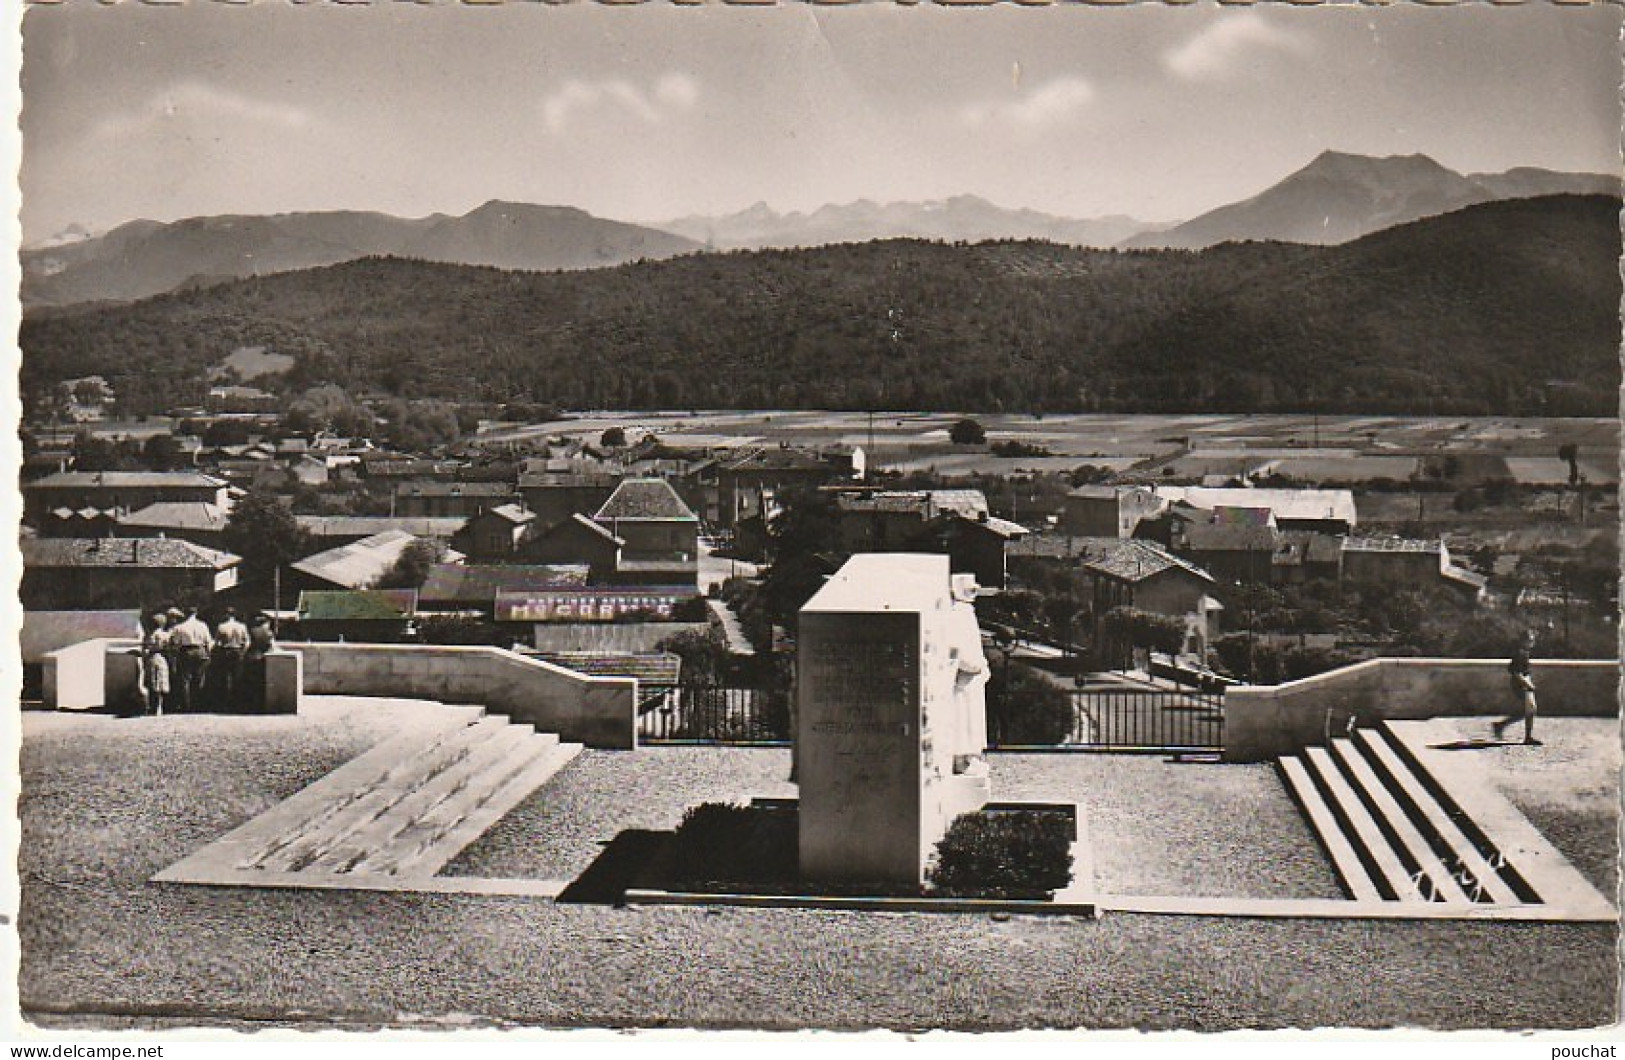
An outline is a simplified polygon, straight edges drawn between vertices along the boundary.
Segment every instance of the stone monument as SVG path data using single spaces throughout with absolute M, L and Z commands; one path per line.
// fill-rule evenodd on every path
M 946 555 L 888 554 L 854 555 L 800 611 L 798 643 L 796 774 L 799 785 L 799 850 L 801 877 L 810 881 L 920 885 L 934 847 L 957 815 L 981 808 L 989 799 L 984 689 L 989 673 L 972 604 L 976 585 L 970 576 L 953 576 Z

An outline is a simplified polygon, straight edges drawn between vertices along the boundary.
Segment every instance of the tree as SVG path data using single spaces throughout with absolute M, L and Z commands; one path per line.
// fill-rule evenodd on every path
M 215 420 L 204 429 L 201 439 L 203 444 L 212 447 L 221 447 L 231 445 L 243 445 L 248 443 L 252 433 L 250 426 L 247 422 L 240 420 Z
M 1117 607 L 1107 611 L 1102 620 L 1103 631 L 1108 635 L 1137 647 L 1169 654 L 1177 653 L 1183 645 L 1186 629 L 1184 621 L 1176 617 L 1129 607 Z
M 408 452 L 425 452 L 457 440 L 460 431 L 456 407 L 448 402 L 434 400 L 409 402 L 404 399 L 396 399 L 389 404 L 388 413 L 390 423 L 389 438 L 396 447 Z
M 261 490 L 252 490 L 237 503 L 227 521 L 222 536 L 225 548 L 243 557 L 242 568 L 245 581 L 262 586 L 271 581 L 277 570 L 309 553 L 309 538 L 289 507 L 276 494 Z
M 76 382 L 72 392 L 74 401 L 83 405 L 100 405 L 105 397 L 104 387 L 100 380 L 86 378 Z
M 342 388 L 335 385 L 325 385 L 308 389 L 290 405 L 284 426 L 296 431 L 330 431 L 343 436 L 369 436 L 376 431 L 376 421 L 371 412 Z
M 1569 483 L 1571 487 L 1578 484 L 1580 477 L 1580 472 L 1578 464 L 1578 446 L 1574 443 L 1565 443 L 1558 448 L 1558 457 L 1569 465 Z
M 984 429 L 975 419 L 965 418 L 954 423 L 949 430 L 950 440 L 957 445 L 980 445 L 986 441 L 986 434 Z
M 431 541 L 418 539 L 407 544 L 390 568 L 378 580 L 376 588 L 421 588 L 434 564 L 440 560 L 440 549 Z
M 95 437 L 87 431 L 81 431 L 74 437 L 74 470 L 87 472 L 110 471 L 128 471 L 140 469 L 140 462 L 136 455 L 136 446 L 134 442 L 117 443 L 108 439 Z
M 149 467 L 156 471 L 175 471 L 186 465 L 187 461 L 180 451 L 179 444 L 171 434 L 160 434 L 150 437 L 142 446 L 142 458 Z
M 619 426 L 613 426 L 604 430 L 600 436 L 600 445 L 605 448 L 619 448 L 625 446 L 627 441 L 624 428 Z
M 770 554 L 774 561 L 763 576 L 761 589 L 767 615 L 772 622 L 787 626 L 793 624 L 795 615 L 839 565 L 842 552 L 838 514 L 832 496 L 815 489 L 797 488 L 785 491 L 777 497 L 780 509 L 769 524 Z

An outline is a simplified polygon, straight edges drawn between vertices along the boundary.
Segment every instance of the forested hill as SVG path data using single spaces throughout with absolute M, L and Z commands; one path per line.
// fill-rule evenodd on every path
M 1235 243 L 1200 251 L 1098 251 L 1027 242 L 959 245 L 893 241 L 802 250 L 702 254 L 591 271 L 541 274 L 378 258 L 174 294 L 133 305 L 24 319 L 24 396 L 56 380 L 100 372 L 136 406 L 164 407 L 201 394 L 205 367 L 242 345 L 261 345 L 299 358 L 288 387 L 332 381 L 360 390 L 467 399 L 538 401 L 566 407 L 782 407 L 1165 411 L 1352 411 L 1398 413 L 1612 415 L 1617 409 L 1620 279 L 1619 199 L 1605 196 L 1558 196 L 1484 204 L 1331 247 Z

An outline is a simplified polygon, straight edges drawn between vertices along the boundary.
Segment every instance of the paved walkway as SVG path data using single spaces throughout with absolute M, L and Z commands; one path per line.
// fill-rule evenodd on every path
M 707 604 L 721 626 L 730 652 L 736 655 L 750 656 L 755 654 L 755 648 L 745 635 L 737 615 L 723 600 L 711 598 L 707 600 Z

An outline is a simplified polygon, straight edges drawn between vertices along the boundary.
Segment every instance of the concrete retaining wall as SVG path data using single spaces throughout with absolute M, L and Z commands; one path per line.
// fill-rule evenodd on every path
M 1225 759 L 1236 762 L 1262 761 L 1324 743 L 1329 711 L 1340 728 L 1352 717 L 1368 727 L 1383 719 L 1410 720 L 1442 716 L 1498 716 L 1522 711 L 1509 684 L 1506 659 L 1377 659 L 1278 686 L 1233 686 L 1225 694 Z M 1611 660 L 1547 660 L 1534 662 L 1533 671 L 1542 715 L 1610 717 L 1619 713 L 1620 664 Z
M 95 638 L 46 653 L 42 658 L 42 702 L 47 708 L 65 710 L 95 709 L 118 699 L 109 699 L 109 693 L 119 694 L 126 679 L 130 682 L 129 695 L 136 694 L 139 664 L 126 675 L 120 667 L 110 674 L 107 659 L 110 653 L 138 650 L 140 642 L 130 639 Z
M 533 724 L 539 731 L 555 732 L 564 740 L 605 748 L 634 748 L 637 680 L 630 678 L 591 677 L 494 647 L 356 644 L 352 643 L 295 643 L 279 645 L 286 651 L 299 653 L 303 659 L 303 689 L 304 693 L 432 699 L 454 704 L 480 704 L 517 722 Z
M 139 643 L 133 640 L 102 638 L 82 642 L 44 656 L 43 704 L 50 709 L 76 710 L 110 708 L 137 712 L 145 708 L 141 683 L 142 660 Z M 298 713 L 301 686 L 302 660 L 298 653 L 276 650 L 266 656 L 267 683 L 265 709 L 269 713 Z

